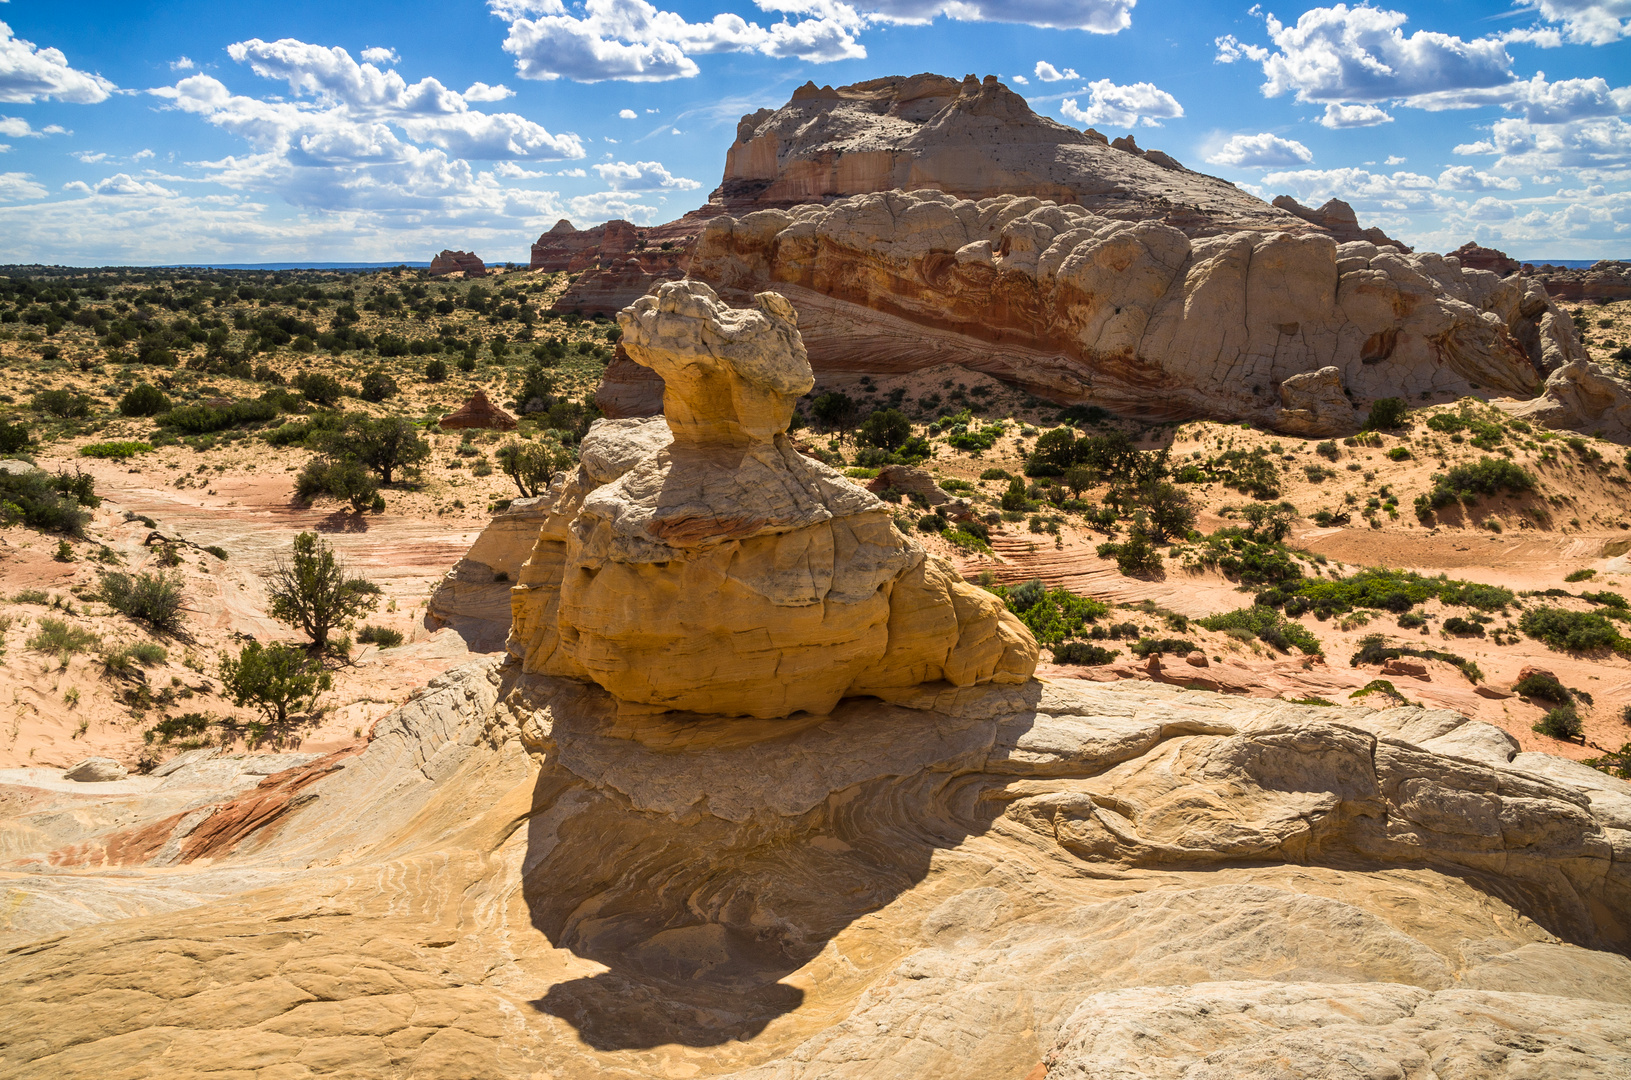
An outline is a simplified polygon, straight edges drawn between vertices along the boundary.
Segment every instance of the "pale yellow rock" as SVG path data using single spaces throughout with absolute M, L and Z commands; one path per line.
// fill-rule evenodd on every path
M 792 306 L 777 294 L 759 294 L 750 310 L 729 309 L 701 282 L 665 283 L 620 315 L 627 355 L 664 376 L 665 418 L 597 422 L 583 441 L 580 467 L 558 479 L 545 498 L 546 518 L 513 595 L 510 649 L 530 672 L 592 680 L 632 707 L 762 717 L 828 712 L 846 695 L 914 695 L 919 683 L 1024 683 L 1036 666 L 1037 644 L 995 596 L 973 587 L 895 528 L 883 503 L 833 470 L 796 452 L 784 435 L 795 400 L 813 384 Z

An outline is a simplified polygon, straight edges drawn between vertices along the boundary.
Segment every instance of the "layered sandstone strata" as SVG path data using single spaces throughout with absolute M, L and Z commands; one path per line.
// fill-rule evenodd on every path
M 1345 432 L 1354 417 L 1327 391 L 1316 422 L 1282 394 L 1286 381 L 1334 367 L 1338 392 L 1359 407 L 1384 396 L 1437 401 L 1473 393 L 1530 398 L 1545 376 L 1583 357 L 1569 322 L 1534 281 L 1463 268 L 1454 258 L 1402 252 L 1362 240 L 1339 244 L 1325 233 L 1243 231 L 1199 237 L 1158 221 L 1129 221 L 1035 198 L 1006 195 L 975 201 L 930 191 L 891 191 L 814 206 L 714 218 L 698 242 L 689 273 L 737 296 L 773 286 L 798 306 L 803 338 L 815 369 L 895 373 L 955 361 L 1061 402 L 1094 402 L 1139 416 L 1247 420 L 1309 434 Z
M 746 311 L 729 309 L 701 282 L 665 283 L 619 316 L 627 355 L 664 378 L 664 417 L 597 422 L 581 444 L 580 465 L 550 486 L 547 518 L 514 592 L 510 648 L 527 671 L 592 680 L 626 703 L 662 709 L 766 717 L 828 712 L 846 695 L 899 699 L 925 684 L 1023 683 L 1034 669 L 1038 646 L 996 597 L 963 582 L 948 564 L 897 531 L 884 504 L 833 470 L 796 452 L 785 436 L 795 401 L 814 384 L 791 304 L 775 293 L 760 293 Z

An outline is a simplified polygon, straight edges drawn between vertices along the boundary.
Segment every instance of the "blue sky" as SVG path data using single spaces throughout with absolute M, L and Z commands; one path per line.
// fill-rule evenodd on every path
M 839 85 L 889 74 L 997 75 L 1061 122 L 1122 134 L 1268 198 L 1284 192 L 1314 204 L 1334 195 L 1354 203 L 1362 220 L 1421 247 L 1446 251 L 1471 238 L 1526 258 L 1631 257 L 1631 0 L 1573 0 L 1248 6 L 1236 0 L 454 0 L 384 4 L 171 2 L 145 5 L 0 0 L 0 262 L 119 263 L 424 260 L 441 247 L 472 248 L 490 261 L 525 260 L 530 240 L 563 216 L 581 227 L 616 216 L 655 225 L 700 204 L 716 184 L 740 114 L 782 104 L 803 81 Z

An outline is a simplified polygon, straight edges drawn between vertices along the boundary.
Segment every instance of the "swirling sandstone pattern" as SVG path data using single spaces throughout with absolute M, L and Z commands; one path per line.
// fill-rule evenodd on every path
M 1403 253 L 1362 240 L 1340 244 L 1324 233 L 1241 231 L 1195 238 L 1159 221 L 1126 221 L 1031 197 L 1001 196 L 975 201 L 935 192 L 892 191 L 813 206 L 713 218 L 698 241 L 689 273 L 726 290 L 779 289 L 795 302 L 812 364 L 819 370 L 896 371 L 952 361 L 1012 381 L 1057 401 L 1091 401 L 1145 415 L 1242 419 L 1308 432 L 1305 417 L 1283 416 L 1280 387 L 1288 379 L 1333 366 L 1356 405 L 1383 397 L 1459 396 L 1481 390 L 1529 398 L 1545 375 L 1582 358 L 1570 326 L 1537 283 L 1463 268 L 1452 257 Z M 1354 424 L 1351 414 L 1323 427 L 1333 433 Z
M 7 917 L 32 929 L 0 939 L 0 1074 L 18 1078 L 264 1076 L 858 1078 L 883 1076 L 1024 1077 L 1045 1060 L 1049 1077 L 1140 1078 L 1279 1076 L 1604 1077 L 1625 1070 L 1630 1052 L 1631 788 L 1568 761 L 1521 753 L 1497 730 L 1441 711 L 1303 707 L 1141 684 L 1032 684 L 926 692 L 912 709 L 855 699 L 823 718 L 787 721 L 629 717 L 599 688 L 521 672 L 516 662 L 459 668 L 382 722 L 365 752 L 158 824 L 142 820 L 139 802 L 75 796 L 71 814 L 39 792 L 35 810 L 8 823 Z M 205 848 L 185 838 L 202 821 L 244 822 L 240 806 L 296 785 L 300 796 Z M 51 901 L 75 914 L 52 927 L 34 916 Z
M 785 435 L 795 400 L 813 385 L 792 306 L 774 292 L 757 295 L 752 309 L 732 310 L 701 282 L 665 283 L 620 316 L 627 355 L 664 377 L 664 418 L 597 422 L 582 443 L 580 466 L 551 485 L 536 546 L 514 589 L 511 649 L 529 671 L 592 680 L 633 706 L 765 717 L 828 712 L 845 695 L 897 698 L 927 681 L 1023 683 L 1034 671 L 1038 648 L 1029 633 L 995 597 L 962 581 L 953 568 L 899 532 L 879 499 L 793 449 Z

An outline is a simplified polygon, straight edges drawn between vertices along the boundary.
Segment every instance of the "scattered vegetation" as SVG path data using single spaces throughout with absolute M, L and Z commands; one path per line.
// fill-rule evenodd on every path
M 255 707 L 264 716 L 266 727 L 277 733 L 287 731 L 291 714 L 310 712 L 320 694 L 332 688 L 332 676 L 322 668 L 320 659 L 299 648 L 275 644 L 267 647 L 251 641 L 235 657 L 223 652 L 219 659 L 219 673 L 224 690 L 238 707 Z
M 291 559 L 278 559 L 269 590 L 271 617 L 297 628 L 311 639 L 313 649 L 321 653 L 329 648 L 331 631 L 348 628 L 357 617 L 375 609 L 380 593 L 379 586 L 359 577 L 351 577 L 334 551 L 314 533 L 302 532 L 294 539 Z
M 143 572 L 134 575 L 117 571 L 100 572 L 99 598 L 115 611 L 147 626 L 156 632 L 174 634 L 180 632 L 183 622 L 183 591 L 181 577 L 161 570 L 155 573 Z

